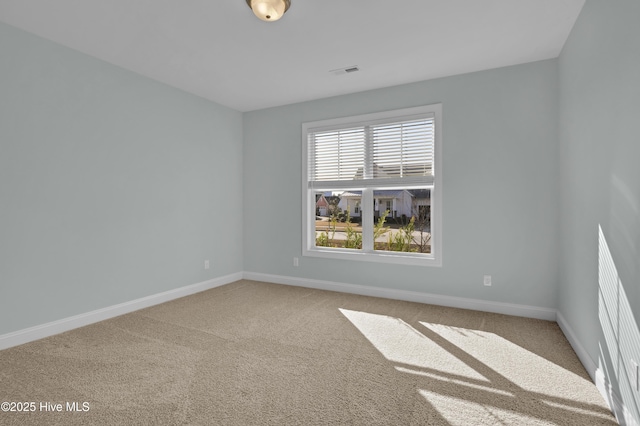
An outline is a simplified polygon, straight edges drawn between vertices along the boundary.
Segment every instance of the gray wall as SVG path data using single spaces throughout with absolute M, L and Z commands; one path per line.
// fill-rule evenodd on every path
M 561 176 L 562 188 L 562 265 L 559 292 L 559 309 L 593 360 L 607 376 L 617 394 L 621 396 L 626 407 L 640 424 L 639 393 L 631 390 L 629 383 L 635 377 L 630 367 L 630 358 L 640 363 L 640 334 L 637 327 L 640 314 L 640 158 L 640 24 L 640 3 L 636 0 L 620 0 L 615 2 L 587 1 L 559 59 Z
M 559 199 L 557 149 L 557 61 L 551 60 L 469 74 L 245 113 L 244 118 L 244 199 L 245 213 L 244 265 L 246 271 L 331 281 L 554 308 L 557 296 Z M 301 122 L 310 121 L 430 104 L 443 103 L 443 268 L 407 266 L 301 257 L 299 267 L 293 267 L 292 257 L 301 255 Z M 482 274 L 492 274 L 493 287 L 483 287 Z
M 142 77 L 0 23 L 0 334 L 6 333 L 232 273 L 242 271 L 242 114 Z M 204 271 L 203 259 L 211 259 L 212 269 Z

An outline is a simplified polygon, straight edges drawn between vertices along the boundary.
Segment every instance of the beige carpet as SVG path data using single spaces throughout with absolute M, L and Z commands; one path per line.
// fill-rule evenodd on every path
M 35 412 L 0 412 L 0 425 L 61 424 L 159 425 L 164 424 L 225 425 L 317 425 L 321 424 L 388 425 L 606 425 L 617 424 L 556 323 L 530 319 L 241 280 L 225 286 L 0 352 L 0 401 L 36 402 Z M 45 412 L 39 403 L 62 404 L 63 412 Z M 67 404 L 76 402 L 76 411 L 67 411 Z

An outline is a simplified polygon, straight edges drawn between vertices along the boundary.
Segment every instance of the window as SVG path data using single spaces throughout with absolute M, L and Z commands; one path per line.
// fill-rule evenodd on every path
M 408 264 L 440 266 L 442 261 L 441 242 L 442 181 L 441 152 L 441 104 L 314 122 L 303 123 L 303 255 L 332 258 Z M 323 216 L 316 216 L 315 202 L 321 197 L 334 200 L 333 208 Z

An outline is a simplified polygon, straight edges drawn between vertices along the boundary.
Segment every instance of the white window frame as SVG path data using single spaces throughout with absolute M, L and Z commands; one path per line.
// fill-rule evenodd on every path
M 375 262 L 442 267 L 442 103 L 423 106 L 362 115 L 302 123 L 302 255 L 306 256 L 333 259 L 370 261 Z M 431 253 L 415 253 L 316 247 L 315 214 L 315 192 L 335 190 L 333 186 L 321 187 L 317 183 L 311 188 L 309 178 L 309 133 L 324 129 L 334 129 L 392 119 L 402 120 L 423 117 L 434 117 L 433 173 L 430 183 L 426 184 L 412 178 L 400 184 L 381 180 L 375 186 L 359 187 L 357 180 L 347 181 L 341 189 L 362 191 L 361 213 L 363 229 L 363 247 L 367 245 L 364 240 L 372 239 L 373 235 L 365 235 L 364 229 L 373 229 L 373 191 L 380 189 L 411 189 L 428 187 L 431 191 Z

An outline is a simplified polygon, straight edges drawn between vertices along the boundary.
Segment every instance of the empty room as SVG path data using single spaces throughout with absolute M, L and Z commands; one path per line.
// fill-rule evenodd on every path
M 640 425 L 640 3 L 636 0 L 351 0 L 190 0 L 184 1 L 0 0 L 0 425 L 172 424 L 253 425 Z

